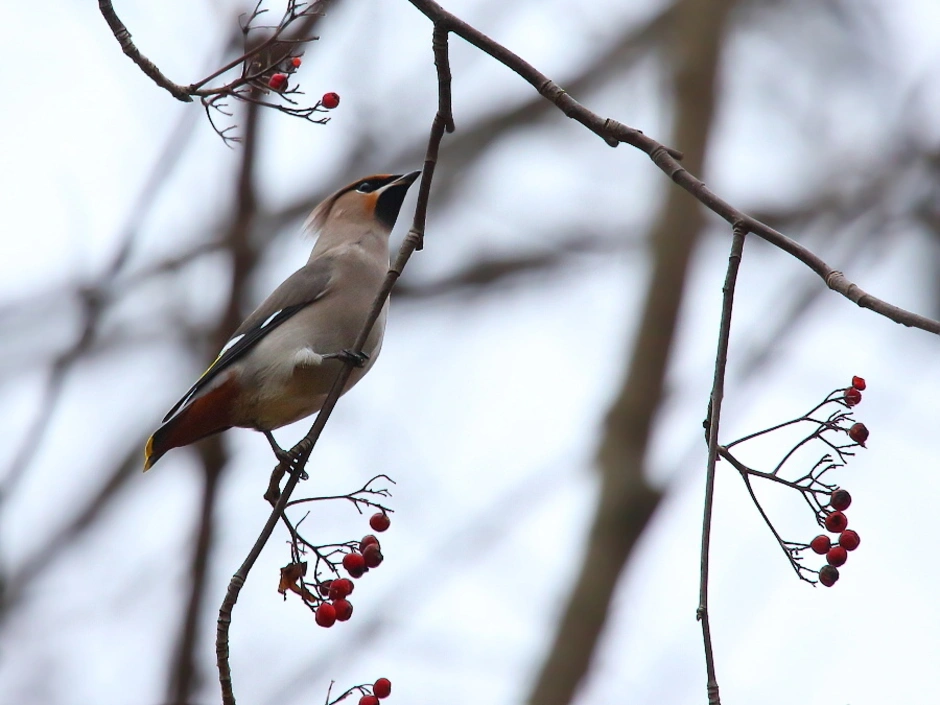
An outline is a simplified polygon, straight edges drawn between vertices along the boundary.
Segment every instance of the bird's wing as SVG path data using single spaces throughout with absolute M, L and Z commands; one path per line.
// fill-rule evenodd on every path
M 332 258 L 322 257 L 298 270 L 282 283 L 240 326 L 222 349 L 215 360 L 196 382 L 165 416 L 163 422 L 167 421 L 190 401 L 219 374 L 244 355 L 266 335 L 304 308 L 328 295 L 334 270 Z

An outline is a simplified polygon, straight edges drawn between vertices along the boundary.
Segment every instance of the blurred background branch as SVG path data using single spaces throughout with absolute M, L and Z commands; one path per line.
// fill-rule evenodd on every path
M 678 189 L 668 189 L 649 237 L 652 272 L 647 285 L 639 326 L 635 336 L 620 390 L 607 412 L 596 461 L 601 475 L 599 498 L 578 577 L 572 589 L 551 648 L 527 702 L 553 704 L 571 703 L 578 686 L 587 674 L 609 613 L 614 589 L 660 500 L 660 493 L 648 484 L 646 464 L 653 421 L 660 406 L 691 257 L 705 225 L 699 205 Z M 684 165 L 693 173 L 704 173 L 706 149 L 714 113 L 716 76 L 726 20 L 734 4 L 730 1 L 715 3 L 710 0 L 685 0 L 676 6 L 671 48 L 675 113 L 675 134 L 672 142 L 685 153 Z

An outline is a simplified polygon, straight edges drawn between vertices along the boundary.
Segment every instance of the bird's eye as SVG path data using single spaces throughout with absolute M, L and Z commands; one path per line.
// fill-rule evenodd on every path
M 370 193 L 374 191 L 374 185 L 370 182 L 366 181 L 359 185 L 356 190 L 361 193 Z

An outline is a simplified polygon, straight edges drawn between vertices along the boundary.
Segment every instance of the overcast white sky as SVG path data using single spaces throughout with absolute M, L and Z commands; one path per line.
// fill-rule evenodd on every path
M 453 298 L 394 307 L 382 357 L 369 377 L 340 403 L 313 460 L 326 471 L 307 492 L 349 490 L 379 471 L 398 480 L 384 566 L 357 586 L 355 619 L 327 632 L 296 602 L 283 603 L 274 586 L 286 552 L 278 535 L 258 563 L 236 609 L 231 651 L 237 693 L 242 703 L 321 703 L 326 687 L 391 677 L 394 703 L 519 703 L 545 651 L 575 568 L 594 500 L 592 461 L 600 420 L 618 382 L 645 275 L 645 255 L 636 247 L 622 256 L 589 257 L 549 280 L 528 280 L 467 303 Z M 744 379 L 741 367 L 795 291 L 823 285 L 791 258 L 749 241 L 740 278 L 726 408 L 725 440 L 799 413 L 858 373 L 870 383 L 857 414 L 873 432 L 868 448 L 837 478 L 856 498 L 848 516 L 863 538 L 834 589 L 813 588 L 796 580 L 734 475 L 720 468 L 713 540 L 712 620 L 723 702 L 769 705 L 929 703 L 940 693 L 940 568 L 934 559 L 940 489 L 935 447 L 940 369 L 937 338 L 897 326 L 828 293 L 774 350 L 761 374 Z M 28 336 L 20 323 L 0 347 L 0 468 L 6 468 L 37 408 L 47 358 L 70 343 L 78 321 L 73 301 L 38 306 L 35 295 L 93 278 L 107 265 L 151 166 L 175 124 L 190 110 L 150 83 L 122 54 L 93 3 L 53 1 L 8 6 L 0 58 L 9 78 L 2 111 L 0 309 L 44 317 Z M 193 458 L 180 450 L 137 479 L 101 525 L 51 571 L 0 625 L 0 702 L 120 705 L 159 703 L 186 574 L 187 550 L 199 488 Z M 725 54 L 724 99 L 712 144 L 710 186 L 749 209 L 797 200 L 840 176 L 857 180 L 883 162 L 896 124 L 909 119 L 926 144 L 937 144 L 940 119 L 940 6 L 932 0 L 905 0 L 886 10 L 879 75 L 865 76 L 837 60 L 826 74 L 799 47 L 831 36 L 791 20 L 736 41 Z M 653 478 L 670 491 L 617 595 L 601 654 L 579 703 L 703 703 L 705 677 L 696 605 L 704 456 L 700 429 L 710 381 L 728 233 L 716 227 L 699 252 L 651 461 Z M 556 223 L 590 223 L 636 241 L 666 183 L 652 164 L 623 146 L 613 151 L 560 115 L 527 134 L 514 134 L 458 181 L 462 201 L 446 212 L 433 212 L 426 245 L 408 275 L 423 278 L 444 274 L 473 254 L 528 249 Z M 343 102 L 326 128 L 271 116 L 259 165 L 261 190 L 274 207 L 312 189 L 323 192 L 360 131 L 376 136 L 374 172 L 421 166 L 386 162 L 388 141 L 427 132 L 436 102 L 428 23 L 407 2 L 372 0 L 339 8 L 299 73 L 310 94 L 340 92 Z M 0 518 L 0 559 L 10 572 L 67 519 L 129 437 L 145 438 L 198 371 L 171 333 L 141 325 L 141 342 L 83 365 L 71 379 L 41 450 Z M 642 3 L 507 3 L 451 0 L 444 3 L 560 81 L 649 7 Z M 127 277 L 148 261 L 204 237 L 230 196 L 236 159 L 198 115 L 191 150 L 173 173 L 137 243 Z M 864 288 L 903 307 L 936 315 L 935 240 L 891 226 L 876 237 L 828 241 L 823 233 L 794 233 Z M 224 483 L 203 645 L 206 680 L 199 702 L 216 702 L 213 617 L 225 585 L 268 515 L 261 497 L 271 459 L 263 437 L 236 430 L 237 466 Z M 142 50 L 180 83 L 201 76 L 215 55 L 228 2 L 127 3 L 114 3 Z M 138 290 L 111 316 L 105 334 L 132 317 L 154 316 L 185 300 L 192 321 L 213 321 L 224 298 L 225 263 L 210 257 L 183 273 Z M 453 57 L 457 127 L 528 95 L 529 87 L 493 61 L 455 42 Z M 585 100 L 589 106 L 659 137 L 666 134 L 652 66 Z M 272 242 L 258 299 L 303 262 L 310 244 L 295 229 Z M 767 507 L 806 541 L 816 534 L 801 501 L 773 494 Z M 364 533 L 365 522 L 337 507 L 322 524 L 330 540 Z M 299 426 L 281 432 L 287 441 L 304 433 Z M 823 102 L 826 110 L 783 111 Z

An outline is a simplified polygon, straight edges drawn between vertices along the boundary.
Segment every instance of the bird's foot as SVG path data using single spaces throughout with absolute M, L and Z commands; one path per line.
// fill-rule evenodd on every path
M 303 449 L 299 449 L 295 452 L 286 450 L 279 446 L 270 431 L 263 431 L 279 463 L 279 467 L 283 468 L 289 471 L 293 474 L 298 474 L 300 480 L 306 480 L 310 477 L 299 464 L 300 458 L 303 454 Z
M 300 458 L 308 455 L 309 451 L 304 445 L 289 451 L 284 449 L 279 446 L 270 431 L 262 431 L 265 436 L 278 460 L 278 464 L 272 472 L 267 489 L 263 496 L 265 500 L 269 502 L 272 507 L 276 505 L 281 495 L 280 483 L 285 473 L 289 472 L 300 480 L 307 480 L 310 476 L 305 472 Z
M 336 359 L 350 364 L 356 367 L 363 367 L 370 358 L 368 354 L 361 351 L 357 352 L 349 349 L 345 349 L 337 353 L 333 353 L 322 355 L 323 359 Z

